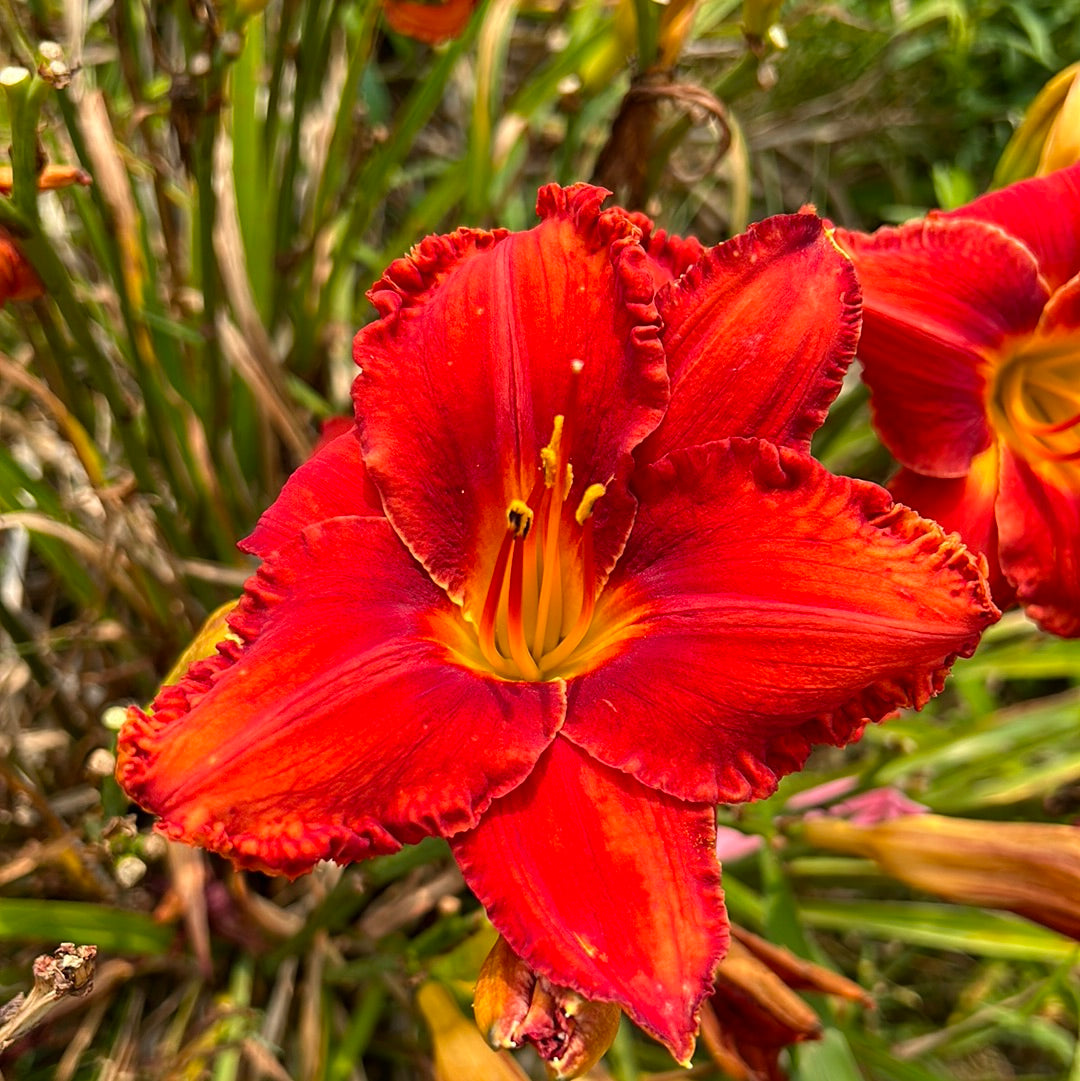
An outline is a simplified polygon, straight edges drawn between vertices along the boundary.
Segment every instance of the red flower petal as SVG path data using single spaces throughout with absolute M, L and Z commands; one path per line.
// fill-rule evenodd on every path
M 381 503 L 377 491 L 367 477 L 355 429 L 351 425 L 345 433 L 319 445 L 310 459 L 293 473 L 272 505 L 264 512 L 251 535 L 237 545 L 243 551 L 264 558 L 282 546 L 296 539 L 307 526 L 330 518 L 346 516 L 382 517 Z
M 1024 243 L 1035 255 L 1041 272 L 1053 290 L 1080 271 L 1080 229 L 1062 224 L 1080 221 L 1080 164 L 1048 175 L 1021 181 L 981 197 L 969 204 L 939 217 L 973 219 L 995 224 Z
M 694 236 L 682 237 L 654 227 L 653 222 L 644 214 L 638 211 L 629 212 L 629 217 L 642 231 L 642 244 L 648 256 L 648 263 L 656 288 L 681 275 L 701 258 L 705 252 L 705 246 Z
M 295 543 L 276 552 L 252 580 L 229 624 L 245 645 L 225 641 L 216 657 L 194 664 L 180 683 L 163 689 L 147 714 L 133 708 L 119 742 L 118 779 L 138 803 L 161 816 L 168 835 L 228 855 L 239 865 L 298 875 L 324 857 L 344 862 L 395 849 L 431 833 L 449 834 L 472 826 L 491 800 L 521 782 L 562 721 L 564 695 L 560 684 L 514 684 L 484 678 L 447 662 L 444 648 L 431 640 L 428 621 L 447 601 L 411 558 L 383 519 L 336 518 L 308 528 Z
M 771 218 L 750 228 L 748 232 L 710 250 L 686 275 L 659 292 L 656 300 L 665 324 L 663 335 L 672 387 L 671 403 L 661 425 L 636 454 L 640 462 L 653 462 L 672 450 L 732 436 L 758 436 L 807 450 L 811 434 L 819 427 L 854 354 L 859 325 L 859 295 L 852 264 L 832 244 L 820 219 L 808 213 Z
M 1002 453 L 1000 489 L 997 511 L 1001 565 L 1017 591 L 1019 600 L 1029 615 L 1047 632 L 1067 637 L 1080 637 L 1080 492 L 1064 489 L 1042 477 L 1007 447 Z
M 512 500 L 529 498 L 557 414 L 567 414 L 567 434 L 574 484 L 565 512 L 570 521 L 587 486 L 597 482 L 609 486 L 595 513 L 597 574 L 602 580 L 619 554 L 632 521 L 633 505 L 625 491 L 633 447 L 657 424 L 667 401 L 667 380 L 650 275 L 637 230 L 622 211 L 600 211 L 604 190 L 578 184 L 571 188 L 544 187 L 537 202 L 542 224 L 527 232 L 482 234 L 466 230 L 425 240 L 408 258 L 395 262 L 369 295 L 382 318 L 357 334 L 353 353 L 361 371 L 353 385 L 365 461 L 381 493 L 388 518 L 437 583 L 470 611 L 479 608 Z
M 726 950 L 728 936 L 716 856 L 713 808 L 681 802 L 649 789 L 557 738 L 522 785 L 494 803 L 475 828 L 450 842 L 467 881 L 506 940 L 534 971 L 589 998 L 618 1003 L 636 1022 L 667 1045 L 681 1062 L 692 1054 L 700 1004 L 710 990 L 713 970 Z
M 40 281 L 32 267 L 10 236 L 0 229 L 0 308 L 8 300 L 21 301 L 35 299 L 43 294 L 43 289 Z
M 635 528 L 594 619 L 599 633 L 621 623 L 620 640 L 607 661 L 570 684 L 564 734 L 600 760 L 680 798 L 704 802 L 741 801 L 770 795 L 779 776 L 801 767 L 814 743 L 843 744 L 859 736 L 866 720 L 880 720 L 899 706 L 921 707 L 941 686 L 954 657 L 972 653 L 982 630 L 997 617 L 975 557 L 936 526 L 897 506 L 876 485 L 832 476 L 810 457 L 760 441 L 738 439 L 675 453 L 642 474 Z
M 384 15 L 388 24 L 395 32 L 429 44 L 435 44 L 459 36 L 467 25 L 478 0 L 440 0 L 436 3 L 413 0 L 382 0 Z
M 987 576 L 996 605 L 1003 610 L 1016 602 L 1015 591 L 1004 576 L 999 563 L 997 525 L 995 515 L 995 504 L 998 492 L 998 446 L 994 444 L 973 460 L 970 472 L 963 478 L 945 478 L 927 477 L 904 468 L 890 481 L 889 490 L 896 501 L 910 507 L 923 517 L 934 520 L 947 532 L 957 532 L 970 549 L 984 554 L 988 565 Z
M 836 239 L 852 255 L 863 292 L 863 328 L 858 350 L 872 396 L 875 424 L 885 444 L 903 464 L 923 474 L 945 477 L 965 474 L 973 458 L 992 443 L 984 404 L 987 365 L 1010 336 L 1028 335 L 1035 327 L 1048 295 L 1033 257 L 1022 245 L 983 223 L 937 218 L 867 235 L 837 230 Z

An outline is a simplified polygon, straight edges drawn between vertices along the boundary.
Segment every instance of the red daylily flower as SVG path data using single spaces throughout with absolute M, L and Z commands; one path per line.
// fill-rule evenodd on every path
M 1017 600 L 1046 631 L 1065 636 L 1080 636 L 1080 165 L 993 192 L 960 209 L 868 235 L 837 230 L 837 239 L 855 261 L 864 297 L 864 327 L 859 349 L 878 433 L 903 467 L 891 486 L 897 499 L 960 533 L 971 547 L 988 555 L 995 598 L 1003 607 Z
M 535 229 L 431 236 L 391 266 L 369 294 L 380 317 L 355 337 L 357 429 L 330 442 L 293 476 L 243 547 L 265 559 L 229 621 L 234 635 L 143 711 L 133 707 L 119 743 L 118 778 L 171 836 L 226 854 L 240 865 L 297 876 L 325 857 L 343 862 L 390 852 L 433 833 L 447 838 L 467 881 L 515 953 L 552 984 L 619 1005 L 684 1060 L 692 1053 L 697 1012 L 727 943 L 712 805 L 767 796 L 818 742 L 842 745 L 899 706 L 922 706 L 997 614 L 974 555 L 871 484 L 832 476 L 805 453 L 855 349 L 859 307 L 854 272 L 815 215 L 778 216 L 711 250 L 654 233 L 645 219 L 602 207 L 602 188 L 541 189 Z

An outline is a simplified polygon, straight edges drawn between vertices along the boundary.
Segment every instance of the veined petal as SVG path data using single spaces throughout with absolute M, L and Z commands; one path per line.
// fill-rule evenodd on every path
M 967 475 L 960 478 L 927 477 L 904 468 L 889 482 L 889 490 L 896 501 L 910 507 L 920 515 L 938 522 L 946 532 L 957 532 L 969 548 L 986 556 L 988 567 L 987 576 L 996 605 L 1003 610 L 1015 603 L 1015 591 L 1009 584 L 1000 567 L 998 551 L 998 532 L 995 514 L 995 505 L 998 493 L 999 450 L 996 443 L 975 458 Z
M 670 404 L 662 423 L 637 452 L 639 462 L 653 462 L 670 451 L 732 436 L 757 436 L 806 450 L 811 436 L 820 425 L 854 354 L 859 331 L 859 292 L 852 263 L 833 244 L 821 220 L 811 213 L 773 217 L 750 228 L 748 232 L 712 249 L 679 280 L 661 289 L 657 296 L 672 387 Z
M 229 625 L 238 639 L 223 642 L 216 657 L 194 664 L 180 684 L 162 689 L 148 713 L 133 707 L 119 741 L 118 780 L 137 802 L 160 816 L 167 835 L 225 854 L 241 865 L 297 876 L 323 857 L 344 862 L 395 849 L 429 834 L 449 834 L 473 826 L 489 802 L 524 779 L 563 718 L 563 693 L 561 684 L 515 684 L 489 679 L 447 663 L 444 649 L 430 639 L 427 622 L 446 600 L 404 549 L 384 519 L 335 518 L 307 528 L 296 542 L 274 553 L 251 581 Z
M 1080 164 L 1047 175 L 1018 182 L 985 195 L 958 209 L 936 216 L 980 220 L 996 225 L 1025 244 L 1034 255 L 1052 291 L 1080 271 L 1080 230 L 1067 224 L 1080 220 Z
M 727 926 L 720 886 L 720 870 L 714 854 L 715 820 L 711 806 L 684 803 L 646 787 L 557 738 L 522 785 L 493 803 L 476 828 L 452 838 L 451 845 L 467 881 L 498 930 L 533 970 L 589 999 L 617 1002 L 636 1022 L 667 1045 L 679 1061 L 687 1061 L 693 1050 L 698 1010 L 711 987 L 712 973 L 727 947 Z
M 1064 489 L 1041 476 L 1009 448 L 1002 451 L 1000 486 L 997 513 L 1001 565 L 1029 616 L 1048 632 L 1066 637 L 1080 637 L 1080 492 Z
M 781 775 L 801 767 L 814 743 L 844 744 L 900 706 L 920 707 L 940 689 L 953 659 L 973 652 L 982 630 L 997 617 L 976 557 L 936 525 L 897 505 L 876 485 L 833 476 L 808 456 L 761 441 L 736 439 L 674 453 L 639 475 L 639 510 L 630 541 L 599 605 L 595 623 L 612 635 L 606 660 L 570 684 L 564 735 L 602 761 L 680 798 L 711 803 L 769 796 Z
M 872 396 L 875 425 L 886 445 L 901 463 L 925 475 L 963 476 L 975 456 L 988 448 L 992 438 L 985 412 L 987 366 L 1010 337 L 1028 334 L 1036 327 L 1048 293 L 1034 258 L 1024 246 L 986 223 L 938 218 L 865 234 L 836 230 L 836 239 L 853 258 L 863 293 L 863 328 L 858 351 Z
M 354 385 L 364 458 L 395 529 L 439 585 L 473 612 L 480 604 L 512 500 L 527 500 L 539 473 L 541 450 L 551 441 L 555 415 L 566 415 L 564 438 L 574 482 L 564 510 L 569 523 L 588 486 L 603 483 L 609 490 L 594 511 L 596 576 L 602 580 L 620 553 L 634 513 L 626 485 L 633 449 L 658 422 L 668 399 L 667 379 L 650 274 L 638 230 L 622 210 L 601 211 L 603 188 L 543 188 L 537 201 L 542 223 L 530 231 L 512 234 L 463 232 L 425 240 L 409 257 L 394 263 L 369 295 L 382 318 L 357 334 L 353 354 L 361 370 Z
M 244 551 L 264 559 L 282 546 L 295 540 L 306 527 L 327 519 L 344 516 L 383 517 L 378 491 L 367 477 L 355 429 L 351 424 L 345 432 L 317 446 L 311 458 L 292 474 L 275 501 L 261 516 L 254 531 L 237 546 Z

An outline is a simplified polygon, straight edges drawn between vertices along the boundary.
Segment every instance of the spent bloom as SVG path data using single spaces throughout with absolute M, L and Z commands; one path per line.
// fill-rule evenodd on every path
M 903 467 L 891 485 L 896 498 L 961 534 L 969 546 L 987 555 L 995 598 L 1003 607 L 1017 600 L 1046 631 L 1066 636 L 1080 635 L 1080 165 L 989 193 L 960 209 L 871 234 L 837 231 L 837 240 L 854 259 L 863 291 L 864 319 L 859 349 L 878 433 Z
M 715 990 L 702 1011 L 702 1038 L 712 1058 L 732 1081 L 785 1081 L 786 1074 L 780 1065 L 780 1053 L 790 1046 L 822 1037 L 823 1027 L 818 1015 L 796 991 L 810 991 L 852 1001 L 871 1008 L 874 1001 L 862 988 L 830 970 L 803 959 L 733 924 L 729 953 L 717 969 Z
M 801 828 L 804 839 L 821 848 L 873 858 L 887 874 L 916 888 L 958 903 L 1009 910 L 1074 938 L 1080 939 L 1080 829 L 1071 825 L 970 820 L 922 813 L 865 826 L 830 818 L 807 819 Z
M 264 559 L 228 621 L 231 636 L 144 711 L 133 707 L 119 742 L 118 779 L 171 836 L 229 856 L 239 865 L 298 876 L 323 858 L 346 862 L 391 852 L 431 834 L 445 837 L 470 887 L 516 956 L 554 987 L 617 1005 L 686 1061 L 692 1052 L 698 1010 L 727 944 L 713 805 L 768 796 L 782 775 L 801 767 L 814 743 L 844 744 L 898 707 L 923 705 L 996 615 L 977 556 L 871 484 L 833 476 L 808 456 L 808 446 L 854 352 L 860 311 L 853 269 L 814 214 L 777 217 L 712 250 L 655 231 L 644 217 L 601 207 L 606 191 L 578 184 L 540 190 L 536 228 L 431 236 L 390 267 L 369 294 L 379 317 L 356 336 L 355 429 L 330 441 L 295 473 L 242 547 Z

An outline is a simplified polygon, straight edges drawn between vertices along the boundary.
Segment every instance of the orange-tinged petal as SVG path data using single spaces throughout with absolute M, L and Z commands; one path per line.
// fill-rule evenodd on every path
M 663 339 L 671 378 L 671 402 L 662 423 L 637 452 L 639 462 L 655 461 L 672 450 L 732 436 L 755 436 L 804 449 L 821 423 L 854 354 L 859 328 L 859 295 L 853 266 L 831 241 L 821 220 L 810 213 L 771 218 L 750 228 L 748 232 L 710 250 L 681 279 L 660 290 L 656 300 L 664 321 Z
M 988 448 L 992 439 L 985 406 L 987 372 L 1006 342 L 1032 332 L 1049 295 L 1034 258 L 1023 245 L 984 223 L 939 218 L 881 230 L 870 236 L 837 230 L 837 241 L 852 255 L 863 291 L 863 329 L 858 352 L 871 393 L 875 427 L 899 462 L 923 474 L 945 477 L 964 475 L 975 456 Z
M 462 33 L 467 25 L 478 0 L 435 0 L 426 3 L 419 0 L 382 0 L 384 15 L 388 24 L 395 32 L 429 44 L 436 44 L 458 36 Z
M 893 503 L 883 488 L 833 476 L 806 455 L 759 441 L 737 439 L 677 452 L 638 476 L 640 506 L 631 538 L 597 610 L 598 633 L 617 626 L 607 658 L 571 684 L 563 734 L 600 760 L 683 799 L 736 802 L 770 795 L 780 776 L 801 767 L 814 743 L 844 744 L 858 736 L 867 720 L 879 721 L 900 706 L 920 707 L 940 689 L 954 657 L 972 653 L 983 629 L 997 618 L 978 559 L 936 525 Z
M 997 226 L 1024 243 L 1035 256 L 1042 274 L 1053 291 L 1080 271 L 1080 230 L 1074 226 L 1080 218 L 1080 164 L 1047 175 L 1015 183 L 981 197 L 940 217 L 984 221 Z
M 713 969 L 726 950 L 727 932 L 714 845 L 715 819 L 710 806 L 685 803 L 645 787 L 623 773 L 607 768 L 558 737 L 523 784 L 491 805 L 478 826 L 450 841 L 466 880 L 514 951 L 537 973 L 590 999 L 615 1002 L 684 1062 L 692 1055 L 699 1006 L 710 988 Z
M 321 521 L 339 516 L 383 517 L 380 498 L 365 469 L 355 429 L 350 423 L 344 432 L 318 445 L 309 460 L 293 473 L 272 505 L 263 513 L 251 535 L 238 544 L 242 551 L 265 558 L 278 548 L 296 539 L 305 527 Z M 332 430 L 341 427 L 336 417 Z
M 1015 591 L 1009 584 L 1000 567 L 998 549 L 998 532 L 995 513 L 998 488 L 999 450 L 995 442 L 985 451 L 973 459 L 970 471 L 962 478 L 927 477 L 904 468 L 889 482 L 889 490 L 896 501 L 910 507 L 922 516 L 938 522 L 946 532 L 958 532 L 965 543 L 973 551 L 983 553 L 987 560 L 987 574 L 995 604 L 1003 610 L 1015 603 Z
M 527 501 L 541 473 L 541 451 L 551 440 L 556 415 L 566 415 L 564 441 L 573 470 L 573 487 L 563 510 L 569 524 L 589 485 L 608 486 L 594 513 L 596 577 L 602 581 L 620 552 L 632 520 L 633 505 L 626 488 L 633 448 L 658 422 L 667 401 L 667 379 L 649 270 L 638 230 L 622 210 L 600 211 L 604 190 L 579 184 L 571 188 L 545 187 L 537 198 L 541 225 L 521 234 L 461 232 L 427 239 L 406 258 L 395 262 L 369 294 L 382 319 L 357 334 L 353 353 L 360 370 L 353 388 L 365 461 L 396 531 L 439 584 L 471 614 L 481 610 L 496 552 L 506 532 L 507 509 L 514 500 Z
M 997 517 L 1001 566 L 1028 614 L 1047 632 L 1067 637 L 1080 636 L 1080 491 L 1064 489 L 1041 476 L 1007 447 L 1002 454 Z
M 250 583 L 229 625 L 244 645 L 224 641 L 217 656 L 194 665 L 180 684 L 163 689 L 147 714 L 133 707 L 119 741 L 118 780 L 136 801 L 159 816 L 168 835 L 230 856 L 238 865 L 297 875 L 325 857 L 343 862 L 390 850 L 433 833 L 447 834 L 473 826 L 490 801 L 522 781 L 561 722 L 564 707 L 561 684 L 505 684 L 448 664 L 442 647 L 430 639 L 429 616 L 448 602 L 407 553 L 383 519 L 335 518 L 307 528 L 294 543 L 274 553 Z

